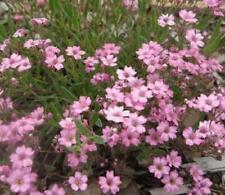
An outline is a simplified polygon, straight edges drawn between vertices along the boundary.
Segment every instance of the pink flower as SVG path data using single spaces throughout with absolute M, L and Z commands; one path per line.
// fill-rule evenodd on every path
M 104 57 L 102 57 L 100 58 L 103 65 L 106 66 L 111 66 L 112 67 L 117 66 L 117 57 L 115 57 L 112 55 L 108 55 Z
M 165 175 L 162 180 L 162 181 L 165 185 L 164 188 L 166 192 L 171 193 L 177 192 L 183 184 L 183 179 L 180 177 L 179 176 L 177 172 L 178 171 L 173 171 L 171 172 L 169 173 L 171 174 Z
M 185 139 L 185 143 L 188 145 L 192 146 L 193 145 L 200 145 L 202 142 L 201 138 L 200 140 L 200 135 L 194 132 L 193 131 L 191 127 L 188 127 L 190 128 L 186 128 L 183 132 L 183 135 Z
M 13 37 L 17 38 L 18 37 L 23 37 L 27 34 L 27 30 L 23 28 L 19 29 L 13 34 Z
M 179 168 L 181 164 L 182 163 L 181 158 L 178 154 L 178 152 L 173 150 L 174 151 L 169 152 L 171 153 L 167 155 L 166 158 L 167 161 L 170 167 L 174 166 L 175 168 Z
M 189 169 L 189 172 L 191 176 L 194 180 L 195 181 L 197 182 L 198 181 L 202 180 L 203 178 L 204 173 L 203 172 L 197 165 L 191 165 Z
M 175 139 L 176 137 L 177 129 L 178 128 L 174 126 L 170 126 L 168 122 L 160 122 L 158 126 L 157 125 L 157 129 L 161 134 L 161 139 L 165 141 L 168 141 L 170 139 Z
M 123 129 L 121 133 L 120 132 L 121 143 L 127 147 L 130 147 L 131 145 L 136 146 L 141 142 L 140 138 L 140 134 L 138 132 L 134 131 L 131 131 L 128 127 L 127 129 Z
M 103 46 L 104 51 L 109 55 L 109 54 L 113 54 L 114 55 L 119 54 L 119 53 L 121 49 L 121 47 L 116 45 L 113 43 L 105 43 Z
M 202 179 L 196 183 L 195 187 L 194 185 L 195 190 L 196 188 L 199 193 L 200 191 L 200 194 L 205 194 L 203 195 L 211 194 L 211 192 L 210 187 L 212 186 L 212 182 L 207 178 L 204 178 Z
M 179 13 L 179 16 L 185 21 L 189 23 L 196 23 L 197 22 L 196 15 L 194 12 L 185 10 L 181 10 Z
M 54 69 L 59 70 L 63 68 L 64 67 L 63 64 L 65 60 L 63 56 L 62 55 L 60 56 L 52 55 L 54 56 L 47 57 L 45 61 L 45 62 L 49 68 L 56 68 Z
M 112 107 L 108 107 L 110 108 L 104 110 L 105 116 L 106 114 L 106 119 L 114 122 L 117 123 L 123 122 L 125 117 L 127 117 L 129 115 L 129 111 L 128 110 L 124 110 L 124 107 L 122 106 L 116 106 Z
M 88 111 L 91 104 L 91 100 L 90 97 L 86 96 L 80 96 L 79 100 L 78 101 L 74 101 L 72 105 L 70 106 L 70 110 L 73 115 L 76 116 L 77 116 L 86 111 Z
M 61 131 L 60 134 L 59 138 L 58 139 L 59 144 L 64 146 L 66 147 L 70 147 L 75 144 L 76 144 L 76 132 L 75 130 L 71 130 L 65 129 Z
M 197 102 L 198 100 L 198 105 L 197 105 L 200 111 L 207 112 L 211 111 L 212 109 L 217 107 L 217 105 L 218 107 L 220 103 L 217 96 L 213 94 L 211 94 L 208 96 L 207 96 L 203 94 L 199 97 L 198 96 Z
M 64 129 L 68 130 L 72 130 L 76 128 L 75 123 L 73 119 L 73 118 L 66 117 L 66 118 L 61 120 L 59 123 L 60 126 Z
M 102 136 L 105 142 L 111 147 L 115 146 L 119 141 L 120 138 L 117 132 L 117 129 L 116 128 L 112 128 L 107 126 L 108 127 L 106 127 L 101 131 L 103 131 L 103 135 Z
M 113 101 L 119 102 L 123 102 L 124 100 L 124 94 L 118 89 L 114 87 L 115 88 L 106 88 L 106 98 Z
M 53 184 L 55 185 L 52 185 L 50 189 L 45 191 L 44 194 L 45 195 L 65 195 L 65 191 L 61 186 L 60 188 L 57 184 Z
M 105 177 L 101 176 L 99 178 L 99 184 L 101 189 L 104 194 L 110 193 L 115 194 L 118 192 L 119 192 L 119 185 L 122 183 L 119 176 L 114 176 L 114 172 L 112 171 L 107 171 L 106 175 Z
M 146 136 L 145 141 L 149 144 L 155 146 L 159 144 L 162 144 L 163 142 L 163 140 L 161 138 L 161 132 L 156 131 L 153 129 L 149 129 L 148 131 L 148 135 Z
M 147 121 L 145 117 L 140 115 L 139 117 L 138 114 L 139 113 L 130 113 L 128 117 L 124 121 L 124 126 L 128 128 L 130 131 L 134 131 L 139 133 L 143 133 L 145 132 L 145 128 L 144 125 Z
M 117 71 L 118 78 L 121 80 L 128 80 L 128 81 L 135 76 L 136 72 L 132 67 L 125 66 L 123 70 L 119 69 Z
M 94 57 L 88 57 L 88 58 L 84 60 L 85 68 L 86 72 L 90 72 L 95 70 L 95 65 L 99 63 L 99 61 Z
M 172 15 L 166 14 L 162 14 L 158 19 L 158 24 L 162 27 L 168 26 L 172 26 L 175 25 L 174 18 L 174 16 Z
M 29 167 L 32 166 L 33 162 L 33 157 L 34 151 L 30 148 L 23 145 L 24 146 L 17 147 L 16 152 L 12 154 L 11 153 L 10 160 L 13 164 L 13 167 L 21 168 L 25 167 Z
M 153 165 L 150 165 L 148 168 L 150 173 L 154 173 L 154 176 L 159 179 L 163 176 L 169 174 L 170 168 L 167 164 L 167 162 L 165 158 L 163 157 L 164 158 L 155 157 L 153 160 Z
M 68 181 L 71 187 L 74 191 L 79 191 L 77 190 L 85 191 L 87 188 L 88 177 L 80 172 L 75 172 L 75 175 L 73 177 L 69 177 L 69 180 Z
M 132 89 L 131 94 L 134 101 L 138 101 L 142 103 L 146 103 L 149 97 L 150 98 L 152 97 L 152 93 L 146 86 L 142 86 L 137 88 Z
M 79 153 L 70 153 L 67 155 L 68 165 L 69 167 L 73 168 L 77 168 L 80 164 L 85 163 L 87 162 L 88 156 L 83 152 Z
M 215 7 L 219 6 L 219 0 L 203 0 L 203 1 L 207 6 L 211 7 Z
M 193 29 L 188 29 L 190 30 L 187 30 L 185 37 L 187 41 L 189 41 L 191 45 L 191 47 L 196 48 L 203 47 L 204 45 L 203 38 L 204 40 L 204 38 L 201 33 L 197 30 Z
M 14 169 L 16 170 L 12 170 L 8 178 L 7 177 L 7 182 L 9 183 L 11 191 L 17 193 L 23 193 L 27 192 L 31 189 L 34 182 L 36 181 L 37 175 L 33 173 L 31 173 L 29 169 Z
M 136 11 L 138 8 L 138 0 L 123 0 L 123 3 L 126 8 L 132 11 Z
M 47 0 L 36 0 L 36 4 L 39 6 L 43 6 L 49 1 Z
M 66 52 L 68 56 L 72 56 L 75 60 L 80 60 L 85 53 L 86 52 L 82 50 L 81 51 L 80 46 L 74 46 L 72 47 L 68 47 L 66 50 Z
M 35 25 L 48 25 L 49 21 L 47 18 L 33 18 L 31 21 L 32 24 Z

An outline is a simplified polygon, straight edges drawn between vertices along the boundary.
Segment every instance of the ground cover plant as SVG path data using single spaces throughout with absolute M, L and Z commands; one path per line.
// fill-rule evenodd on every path
M 3 2 L 7 9 L 1 16 L 0 33 L 0 147 L 1 154 L 0 169 L 0 194 L 39 195 L 48 195 L 85 194 L 87 191 L 92 194 L 122 194 L 128 188 L 132 187 L 130 194 L 149 194 L 149 189 L 162 186 L 166 193 L 176 193 L 184 185 L 189 185 L 188 195 L 210 195 L 216 189 L 224 193 L 222 174 L 209 174 L 196 165 L 182 166 L 193 161 L 193 157 L 210 156 L 220 159 L 225 151 L 225 110 L 224 61 L 221 57 L 224 52 L 225 37 L 224 32 L 224 0 L 183 1 L 113 0 L 12 0 Z

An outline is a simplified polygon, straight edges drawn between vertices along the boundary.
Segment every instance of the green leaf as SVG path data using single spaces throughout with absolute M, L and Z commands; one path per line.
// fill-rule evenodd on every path
M 96 112 L 92 114 L 90 121 L 91 126 L 95 125 L 99 127 L 102 127 L 102 123 L 97 113 Z
M 214 30 L 211 37 L 207 42 L 204 48 L 203 47 L 203 52 L 207 55 L 208 55 L 214 52 L 220 47 L 220 43 L 223 39 L 224 37 L 220 31 L 221 25 L 221 20 L 217 20 L 219 21 L 217 22 Z
M 79 120 L 78 120 L 74 123 L 76 123 L 77 130 L 80 131 L 78 132 L 88 137 L 91 137 L 92 135 L 89 129 L 83 126 L 82 122 Z
M 93 141 L 98 144 L 104 144 L 104 141 L 102 137 L 98 135 L 94 135 L 92 138 Z

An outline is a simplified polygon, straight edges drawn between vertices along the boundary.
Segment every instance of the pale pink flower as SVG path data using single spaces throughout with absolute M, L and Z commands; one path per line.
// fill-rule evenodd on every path
M 59 70 L 63 68 L 64 68 L 63 64 L 65 60 L 63 56 L 62 55 L 60 56 L 52 55 L 54 56 L 49 57 L 45 59 L 45 62 L 49 68 L 53 68 L 57 70 Z
M 32 166 L 33 162 L 33 159 L 34 151 L 30 148 L 23 145 L 24 146 L 17 147 L 16 152 L 12 154 L 11 153 L 10 160 L 13 164 L 13 167 L 19 168 L 28 167 Z
M 65 129 L 66 130 L 62 130 L 60 133 L 60 135 L 58 139 L 59 144 L 62 145 L 66 147 L 70 147 L 74 144 L 76 144 L 76 132 L 75 130 L 71 130 Z
M 138 101 L 142 103 L 146 103 L 148 100 L 148 99 L 152 97 L 152 92 L 147 88 L 149 87 L 144 86 L 140 86 L 142 87 L 132 89 L 131 94 L 132 97 L 134 101 Z
M 91 100 L 90 97 L 86 96 L 80 96 L 79 100 L 78 101 L 74 101 L 72 105 L 70 106 L 70 110 L 73 115 L 76 116 L 77 116 L 82 113 L 88 111 L 91 104 Z
M 59 123 L 60 126 L 64 129 L 68 130 L 72 130 L 76 128 L 75 123 L 73 119 L 74 118 L 67 117 L 66 118 L 61 120 Z
M 124 126 L 128 128 L 130 131 L 134 131 L 140 133 L 141 133 L 145 132 L 145 128 L 144 125 L 147 121 L 147 120 L 144 116 L 138 115 L 138 113 L 130 113 L 128 117 L 124 121 Z
M 189 171 L 190 175 L 194 180 L 195 181 L 197 182 L 198 181 L 202 180 L 203 178 L 204 173 L 203 172 L 197 165 L 192 165 L 189 167 Z
M 197 22 L 196 15 L 194 12 L 185 10 L 181 10 L 179 13 L 179 15 L 185 22 L 192 23 L 196 23 Z
M 118 78 L 121 80 L 128 80 L 128 81 L 135 76 L 136 72 L 132 67 L 125 66 L 123 70 L 119 69 L 117 71 Z
M 172 150 L 166 157 L 166 159 L 170 167 L 174 166 L 175 168 L 179 168 L 182 162 L 181 157 L 179 156 L 177 151 Z
M 183 135 L 185 139 L 185 143 L 188 145 L 192 146 L 193 145 L 199 145 L 201 144 L 203 140 L 200 139 L 200 135 L 194 132 L 193 131 L 191 127 L 188 127 L 190 128 L 186 128 L 183 132 Z
M 70 153 L 67 155 L 68 165 L 69 167 L 73 168 L 77 168 L 79 165 L 87 162 L 88 156 L 83 152 L 79 153 Z
M 27 169 L 16 169 L 11 171 L 8 178 L 7 177 L 7 182 L 9 183 L 11 191 L 15 193 L 25 193 L 29 191 L 32 187 L 33 183 L 36 181 L 37 175 L 33 173 L 29 172 L 31 171 Z
M 119 185 L 122 183 L 119 176 L 114 176 L 114 172 L 112 171 L 107 171 L 106 175 L 105 177 L 101 176 L 99 178 L 99 184 L 101 189 L 104 194 L 110 193 L 115 194 L 118 192 L 119 192 Z
M 84 191 L 88 188 L 87 187 L 88 177 L 80 172 L 75 172 L 75 175 L 73 177 L 69 177 L 69 180 L 68 181 L 71 187 L 74 191 L 79 191 L 77 190 Z
M 69 47 L 66 49 L 66 53 L 67 55 L 72 57 L 76 60 L 78 60 L 82 59 L 82 57 L 85 53 L 86 52 L 82 50 L 81 51 L 80 46 L 72 46 L 74 47 Z
M 173 15 L 166 14 L 162 14 L 158 19 L 158 24 L 162 27 L 168 26 L 172 26 L 175 25 L 174 19 L 175 19 Z
M 148 135 L 146 136 L 145 141 L 149 144 L 155 146 L 159 144 L 162 144 L 163 142 L 163 140 L 161 138 L 161 132 L 156 131 L 153 129 L 149 129 L 148 131 Z
M 121 47 L 116 45 L 113 43 L 105 43 L 103 46 L 104 51 L 109 55 L 112 54 L 114 55 L 119 54 L 119 53 L 121 49 Z
M 219 0 L 203 0 L 203 1 L 207 6 L 212 7 L 218 7 L 219 5 Z
M 18 37 L 24 37 L 28 32 L 25 28 L 21 28 L 17 30 L 13 35 L 13 37 L 17 38 Z
M 16 22 L 23 21 L 24 20 L 24 16 L 19 14 L 15 14 L 13 17 L 13 20 Z
M 138 10 L 138 0 L 123 0 L 123 3 L 126 8 L 132 11 L 134 11 Z
M 43 6 L 47 4 L 46 3 L 49 1 L 47 0 L 36 0 L 36 4 L 39 6 Z
M 53 185 L 49 188 L 51 189 L 49 189 L 45 191 L 44 190 L 44 195 L 65 195 L 65 190 L 61 187 L 60 187 L 56 184 Z
M 194 29 L 191 29 L 187 30 L 185 37 L 187 41 L 189 41 L 191 45 L 191 47 L 196 48 L 202 47 L 204 46 L 204 42 L 203 41 L 204 37 L 202 35 L 198 30 Z
M 158 126 L 157 125 L 157 129 L 161 134 L 161 139 L 165 141 L 168 141 L 170 139 L 175 139 L 176 137 L 177 129 L 178 128 L 174 126 L 170 126 L 168 122 L 160 122 Z
M 214 108 L 218 107 L 220 103 L 217 96 L 213 94 L 211 94 L 208 96 L 207 96 L 203 94 L 201 94 L 201 96 L 197 98 L 198 103 L 197 107 L 198 107 L 200 111 L 207 112 L 211 111 Z
M 85 59 L 84 62 L 85 66 L 85 70 L 86 72 L 90 72 L 95 70 L 95 65 L 99 63 L 99 61 L 94 57 L 89 57 Z
M 123 102 L 124 100 L 124 94 L 118 89 L 114 87 L 115 88 L 108 88 L 104 91 L 106 91 L 106 98 L 113 101 L 119 102 Z
M 127 147 L 130 147 L 131 145 L 136 146 L 138 146 L 141 141 L 140 139 L 140 135 L 139 133 L 134 131 L 130 131 L 130 129 L 126 128 L 128 129 L 123 129 L 121 133 L 120 134 L 121 143 Z
M 112 67 L 117 66 L 117 57 L 115 57 L 112 55 L 108 55 L 104 57 L 102 57 L 100 58 L 103 65 L 106 66 L 111 66 Z
M 32 24 L 35 25 L 48 25 L 49 21 L 47 18 L 33 18 L 31 21 Z
M 108 107 L 107 109 L 104 109 L 104 112 L 106 116 L 106 119 L 114 122 L 117 123 L 123 122 L 126 116 L 127 117 L 129 115 L 129 111 L 128 110 L 124 110 L 124 107 L 122 106 L 116 106 L 112 107 Z
M 115 146 L 119 141 L 120 140 L 120 136 L 118 135 L 117 130 L 116 128 L 112 128 L 107 126 L 108 127 L 105 127 L 102 131 L 103 135 L 102 136 L 105 142 L 111 147 Z
M 150 173 L 154 173 L 154 176 L 159 179 L 163 176 L 169 174 L 170 168 L 167 164 L 167 162 L 165 158 L 155 157 L 153 160 L 153 164 L 148 167 Z
M 178 175 L 177 171 L 173 171 L 171 172 L 170 173 L 170 174 L 164 176 L 162 180 L 162 181 L 165 185 L 164 187 L 165 191 L 169 193 L 173 193 L 179 191 L 179 190 L 183 184 L 183 178 Z

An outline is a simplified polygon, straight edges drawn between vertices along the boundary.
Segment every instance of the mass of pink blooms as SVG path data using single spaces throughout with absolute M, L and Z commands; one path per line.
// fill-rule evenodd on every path
M 99 155 L 103 147 L 111 151 L 121 148 L 125 151 L 142 145 L 151 150 L 174 143 L 178 140 L 187 148 L 191 149 L 197 146 L 203 148 L 211 148 L 215 151 L 220 153 L 225 150 L 225 88 L 212 88 L 210 93 L 199 93 L 194 96 L 190 96 L 192 88 L 196 83 L 196 76 L 204 80 L 213 79 L 213 73 L 223 71 L 223 67 L 216 58 L 205 56 L 201 50 L 208 38 L 208 34 L 195 29 L 192 25 L 198 21 L 197 14 L 190 10 L 182 9 L 177 16 L 167 13 L 161 15 L 158 19 L 158 25 L 164 28 L 175 28 L 180 25 L 186 26 L 184 32 L 185 47 L 179 49 L 173 46 L 169 47 L 152 40 L 142 43 L 136 51 L 136 56 L 138 67 L 133 64 L 121 64 L 118 57 L 123 48 L 118 44 L 112 43 L 105 43 L 91 55 L 78 45 L 69 45 L 65 48 L 59 48 L 51 43 L 51 39 L 40 38 L 28 38 L 29 30 L 24 27 L 19 29 L 9 38 L 0 44 L 0 50 L 4 55 L 0 63 L 0 77 L 10 71 L 14 71 L 23 74 L 34 66 L 29 59 L 29 53 L 27 56 L 7 49 L 13 38 L 23 42 L 23 49 L 27 51 L 37 50 L 43 60 L 43 65 L 51 71 L 61 72 L 64 68 L 67 60 L 81 62 L 93 88 L 100 86 L 104 89 L 104 95 L 94 99 L 87 95 L 82 95 L 65 107 L 57 126 L 58 130 L 53 142 L 56 154 L 61 153 L 65 154 L 67 167 L 73 174 L 64 178 L 64 183 L 54 182 L 42 189 L 38 188 L 39 173 L 36 172 L 36 161 L 42 149 L 39 145 L 38 129 L 51 119 L 53 113 L 47 113 L 42 106 L 35 108 L 29 114 L 17 115 L 14 111 L 14 103 L 11 98 L 4 95 L 4 89 L 0 89 L 0 113 L 11 113 L 11 121 L 0 120 L 0 144 L 10 149 L 8 161 L 0 164 L 0 181 L 10 189 L 12 193 L 23 195 L 66 195 L 66 187 L 74 191 L 86 191 L 88 187 L 90 174 L 86 165 L 91 155 Z M 166 155 L 158 155 L 153 157 L 151 162 L 145 169 L 163 185 L 166 192 L 171 193 L 179 191 L 184 184 L 191 184 L 189 195 L 197 194 L 202 195 L 211 194 L 212 183 L 198 165 L 191 165 L 184 168 L 183 154 L 179 147 L 172 147 L 167 150 Z M 115 171 L 113 166 L 104 166 L 108 163 L 96 162 L 105 170 L 97 179 L 99 188 L 103 194 L 117 194 L 120 190 L 123 180 L 119 173 Z M 186 126 L 183 122 L 186 114 L 191 110 L 204 114 L 204 118 L 195 126 Z M 90 125 L 88 114 L 96 112 L 95 108 L 96 102 L 99 106 L 97 112 L 102 122 L 101 133 L 97 133 Z M 217 15 L 222 16 L 221 6 L 225 4 L 222 0 L 204 0 L 205 4 Z M 174 79 L 181 89 L 183 94 L 181 103 L 174 103 L 175 93 L 171 84 Z M 51 22 L 46 18 L 31 18 L 31 25 L 46 28 Z M 133 12 L 138 9 L 138 0 L 123 0 L 124 7 Z M 99 136 L 105 144 L 100 144 L 92 138 Z M 47 0 L 37 0 L 38 6 L 44 6 Z M 17 78 L 12 78 L 12 85 L 19 85 Z M 89 129 L 89 133 L 82 132 L 78 128 Z M 14 20 L 24 20 L 20 16 L 15 16 Z M 145 73 L 140 75 L 140 68 Z

